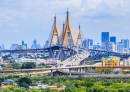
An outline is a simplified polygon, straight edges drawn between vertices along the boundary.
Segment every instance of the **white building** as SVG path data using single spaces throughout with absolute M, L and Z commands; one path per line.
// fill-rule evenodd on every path
M 26 46 L 18 45 L 16 48 L 16 50 L 25 50 L 26 48 Z
M 107 51 L 115 51 L 115 46 L 114 42 L 102 42 L 101 49 Z
M 128 59 L 124 59 L 124 66 L 130 66 L 130 56 Z

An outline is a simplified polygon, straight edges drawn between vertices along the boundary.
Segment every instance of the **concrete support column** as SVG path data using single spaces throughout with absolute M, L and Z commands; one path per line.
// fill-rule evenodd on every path
M 53 70 L 51 70 L 51 76 L 53 76 Z
M 29 70 L 27 73 L 27 76 L 31 76 L 29 74 Z
M 82 68 L 80 68 L 80 72 L 82 72 Z
M 78 72 L 80 72 L 80 68 L 78 68 Z
M 71 78 L 71 69 L 69 69 L 69 75 Z
M 84 66 L 84 72 L 86 72 L 86 68 Z
M 77 71 L 78 73 L 78 69 L 77 67 Z
M 68 78 L 68 74 L 67 72 L 67 76 Z

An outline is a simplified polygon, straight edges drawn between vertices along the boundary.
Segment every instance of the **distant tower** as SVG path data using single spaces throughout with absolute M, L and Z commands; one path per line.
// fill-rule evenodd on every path
M 22 41 L 22 47 L 24 45 L 24 41 Z
M 54 23 L 50 34 L 48 39 L 49 43 L 48 45 L 49 47 L 55 45 L 59 45 L 60 41 L 59 43 L 60 30 L 56 19 L 56 15 L 55 13 L 54 19 Z
M 82 39 L 80 27 L 80 23 L 79 25 L 79 28 L 77 40 L 77 47 L 79 44 L 79 47 L 82 47 Z
M 109 42 L 109 32 L 102 32 L 101 35 L 101 42 Z
M 114 36 L 112 37 L 110 37 L 110 42 L 114 42 L 115 45 L 116 43 L 116 37 Z
M 65 22 L 65 24 L 63 24 L 63 28 L 64 26 L 65 27 L 65 31 L 64 28 L 63 29 L 61 33 L 61 36 L 63 36 L 59 38 L 63 38 L 61 42 L 61 45 L 66 47 L 71 46 L 76 46 L 76 37 L 73 29 L 71 23 L 69 16 L 69 12 L 67 7 L 67 16 Z

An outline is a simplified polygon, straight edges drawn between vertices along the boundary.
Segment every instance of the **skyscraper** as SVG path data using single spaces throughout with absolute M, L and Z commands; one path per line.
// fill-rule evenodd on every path
M 18 45 L 19 44 L 11 44 L 10 50 L 11 48 L 11 50 L 15 50 Z
M 22 46 L 24 46 L 24 41 L 22 41 Z
M 36 48 L 37 43 L 36 39 L 33 41 L 33 44 Z
M 93 39 L 87 39 L 87 46 L 89 47 L 93 45 Z
M 102 32 L 101 35 L 101 42 L 107 42 L 105 41 L 109 42 L 109 32 Z
M 118 42 L 117 45 L 117 52 L 118 52 L 122 53 L 123 51 L 123 44 L 120 42 Z
M 109 42 L 105 41 L 107 42 L 102 42 L 102 44 L 101 49 L 107 51 L 115 51 L 115 46 L 114 42 Z
M 22 46 L 26 46 L 26 50 L 27 48 L 27 44 L 24 43 L 24 41 L 22 41 Z
M 110 37 L 110 42 L 114 42 L 115 45 L 116 43 L 116 37 L 114 36 L 112 37 Z
M 129 40 L 127 39 L 121 39 L 121 43 L 123 44 L 123 48 L 128 49 L 129 47 Z

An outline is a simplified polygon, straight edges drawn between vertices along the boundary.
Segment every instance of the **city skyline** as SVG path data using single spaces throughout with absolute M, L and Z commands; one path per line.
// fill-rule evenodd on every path
M 32 0 L 24 1 L 26 0 L 20 1 L 6 0 L 1 0 L 0 3 L 0 9 L 1 13 L 0 20 L 0 30 L 1 34 L 0 41 L 0 45 L 4 44 L 7 50 L 8 49 L 10 48 L 11 44 L 18 43 L 16 44 L 21 44 L 22 39 L 23 40 L 28 44 L 28 47 L 31 47 L 33 40 L 36 39 L 41 46 L 45 45 L 45 41 L 47 40 L 53 24 L 53 19 L 56 12 L 57 16 L 57 20 L 61 31 L 62 25 L 66 15 L 66 9 L 68 8 L 70 12 L 70 17 L 75 33 L 77 32 L 79 23 L 80 23 L 81 27 L 81 31 L 84 35 L 84 37 L 91 39 L 93 39 L 94 43 L 101 43 L 101 32 L 109 32 L 111 37 L 112 36 L 116 36 L 117 38 L 117 42 L 118 42 L 122 39 L 129 39 L 129 19 L 129 11 L 130 13 L 129 7 L 130 1 L 122 0 L 115 1 L 111 1 L 103 0 L 105 1 L 99 0 L 93 0 L 95 1 L 87 0 L 86 1 L 80 0 L 76 0 L 78 1 L 72 0 L 65 0 L 61 1 L 57 0 L 52 0 L 49 4 L 49 1 L 40 0 L 36 2 Z M 107 8 L 109 10 L 107 10 L 103 8 Z

